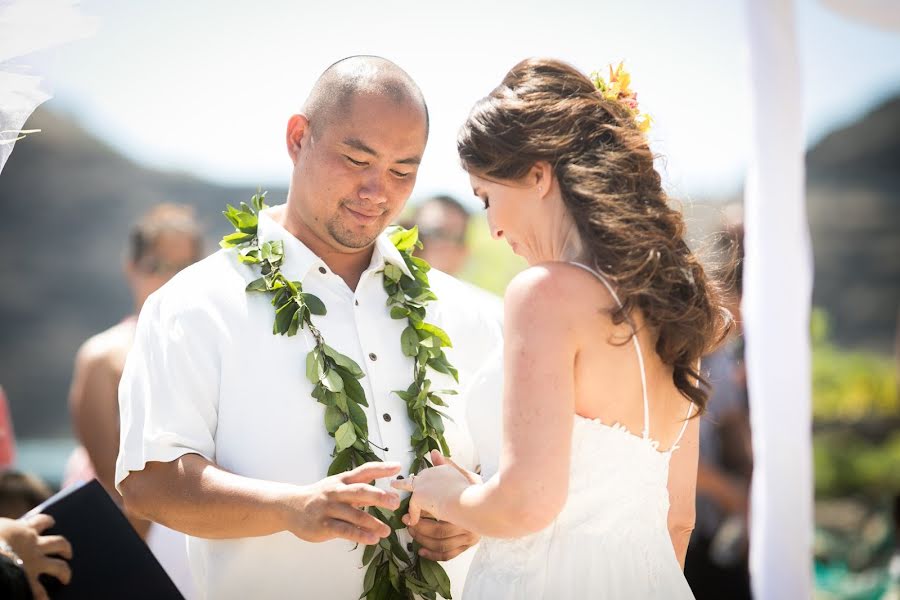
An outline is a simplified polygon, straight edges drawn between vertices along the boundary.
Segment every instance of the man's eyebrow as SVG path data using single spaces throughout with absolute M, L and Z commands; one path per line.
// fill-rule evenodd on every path
M 347 138 L 343 140 L 343 144 L 351 147 L 362 152 L 370 154 L 375 157 L 379 156 L 377 152 L 368 146 L 363 142 L 357 138 Z
M 376 158 L 380 156 L 376 151 L 367 145 L 361 140 L 357 138 L 345 138 L 342 143 L 361 152 L 369 154 Z M 413 165 L 418 166 L 421 162 L 421 158 L 417 156 L 413 156 L 395 161 L 396 164 Z

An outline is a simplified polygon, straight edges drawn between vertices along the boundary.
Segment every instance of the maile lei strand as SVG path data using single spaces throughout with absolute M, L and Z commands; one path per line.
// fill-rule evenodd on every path
M 293 336 L 306 327 L 315 342 L 306 358 L 306 376 L 314 386 L 312 397 L 325 406 L 324 419 L 325 429 L 336 440 L 328 476 L 352 469 L 366 462 L 381 460 L 372 450 L 364 407 L 368 406 L 364 391 L 358 380 L 365 376 L 357 363 L 328 345 L 310 317 L 326 315 L 326 307 L 318 297 L 303 291 L 302 282 L 288 280 L 280 270 L 285 259 L 282 241 L 261 242 L 258 238 L 258 213 L 266 207 L 264 191 L 253 196 L 250 205 L 241 202 L 239 209 L 228 204 L 224 214 L 237 230 L 223 238 L 220 244 L 223 248 L 236 248 L 239 262 L 260 267 L 261 276 L 247 285 L 246 292 L 268 294 L 275 311 L 273 334 Z M 448 360 L 443 349 L 452 345 L 443 329 L 425 322 L 426 305 L 437 298 L 430 289 L 427 273 L 431 269 L 425 261 L 412 255 L 414 249 L 421 246 L 416 229 L 395 228 L 389 235 L 413 277 L 406 276 L 397 265 L 386 263 L 383 272 L 383 283 L 392 319 L 406 319 L 408 324 L 400 336 L 400 346 L 404 355 L 412 359 L 413 380 L 407 389 L 394 392 L 405 401 L 409 418 L 413 425 L 411 445 L 415 457 L 409 470 L 413 474 L 431 465 L 427 457 L 432 448 L 450 454 L 444 435 L 443 413 L 436 407 L 446 406 L 440 395 L 455 394 L 454 390 L 433 391 L 426 368 L 450 375 L 458 382 L 458 373 Z M 361 598 L 369 600 L 411 600 L 417 595 L 430 600 L 436 600 L 436 594 L 450 600 L 450 581 L 443 568 L 436 562 L 417 556 L 418 545 L 414 544 L 411 556 L 399 542 L 397 531 L 405 527 L 400 518 L 408 509 L 408 497 L 394 513 L 378 507 L 368 507 L 367 512 L 391 527 L 391 534 L 377 544 L 365 547 L 362 566 L 367 566 Z

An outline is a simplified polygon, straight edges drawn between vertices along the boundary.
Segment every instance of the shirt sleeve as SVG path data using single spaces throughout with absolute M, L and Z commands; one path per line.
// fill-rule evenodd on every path
M 207 311 L 194 307 L 181 307 L 177 294 L 164 294 L 169 291 L 165 287 L 146 300 L 139 317 L 133 346 L 128 356 L 119 386 L 120 430 L 120 444 L 116 467 L 115 482 L 117 489 L 130 472 L 143 470 L 148 461 L 170 462 L 188 453 L 198 454 L 211 461 L 215 460 L 215 441 L 220 375 L 217 333 Z

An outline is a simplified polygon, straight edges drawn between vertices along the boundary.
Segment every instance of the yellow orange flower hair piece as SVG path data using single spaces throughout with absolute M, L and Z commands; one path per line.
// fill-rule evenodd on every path
M 597 70 L 591 73 L 590 78 L 600 94 L 604 99 L 621 103 L 633 114 L 637 126 L 641 132 L 646 133 L 650 128 L 653 119 L 646 113 L 641 113 L 638 106 L 637 93 L 630 89 L 630 75 L 624 68 L 624 62 L 620 62 L 614 70 L 612 63 L 609 67 L 609 77 L 607 81 Z

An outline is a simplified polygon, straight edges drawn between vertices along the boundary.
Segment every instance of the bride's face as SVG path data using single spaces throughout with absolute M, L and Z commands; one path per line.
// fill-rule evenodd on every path
M 535 229 L 539 206 L 539 193 L 537 185 L 508 181 L 502 182 L 486 179 L 470 172 L 470 181 L 474 192 L 484 204 L 492 237 L 497 240 L 503 239 L 508 243 L 514 252 L 530 262 L 534 259 L 534 252 L 537 231 Z

